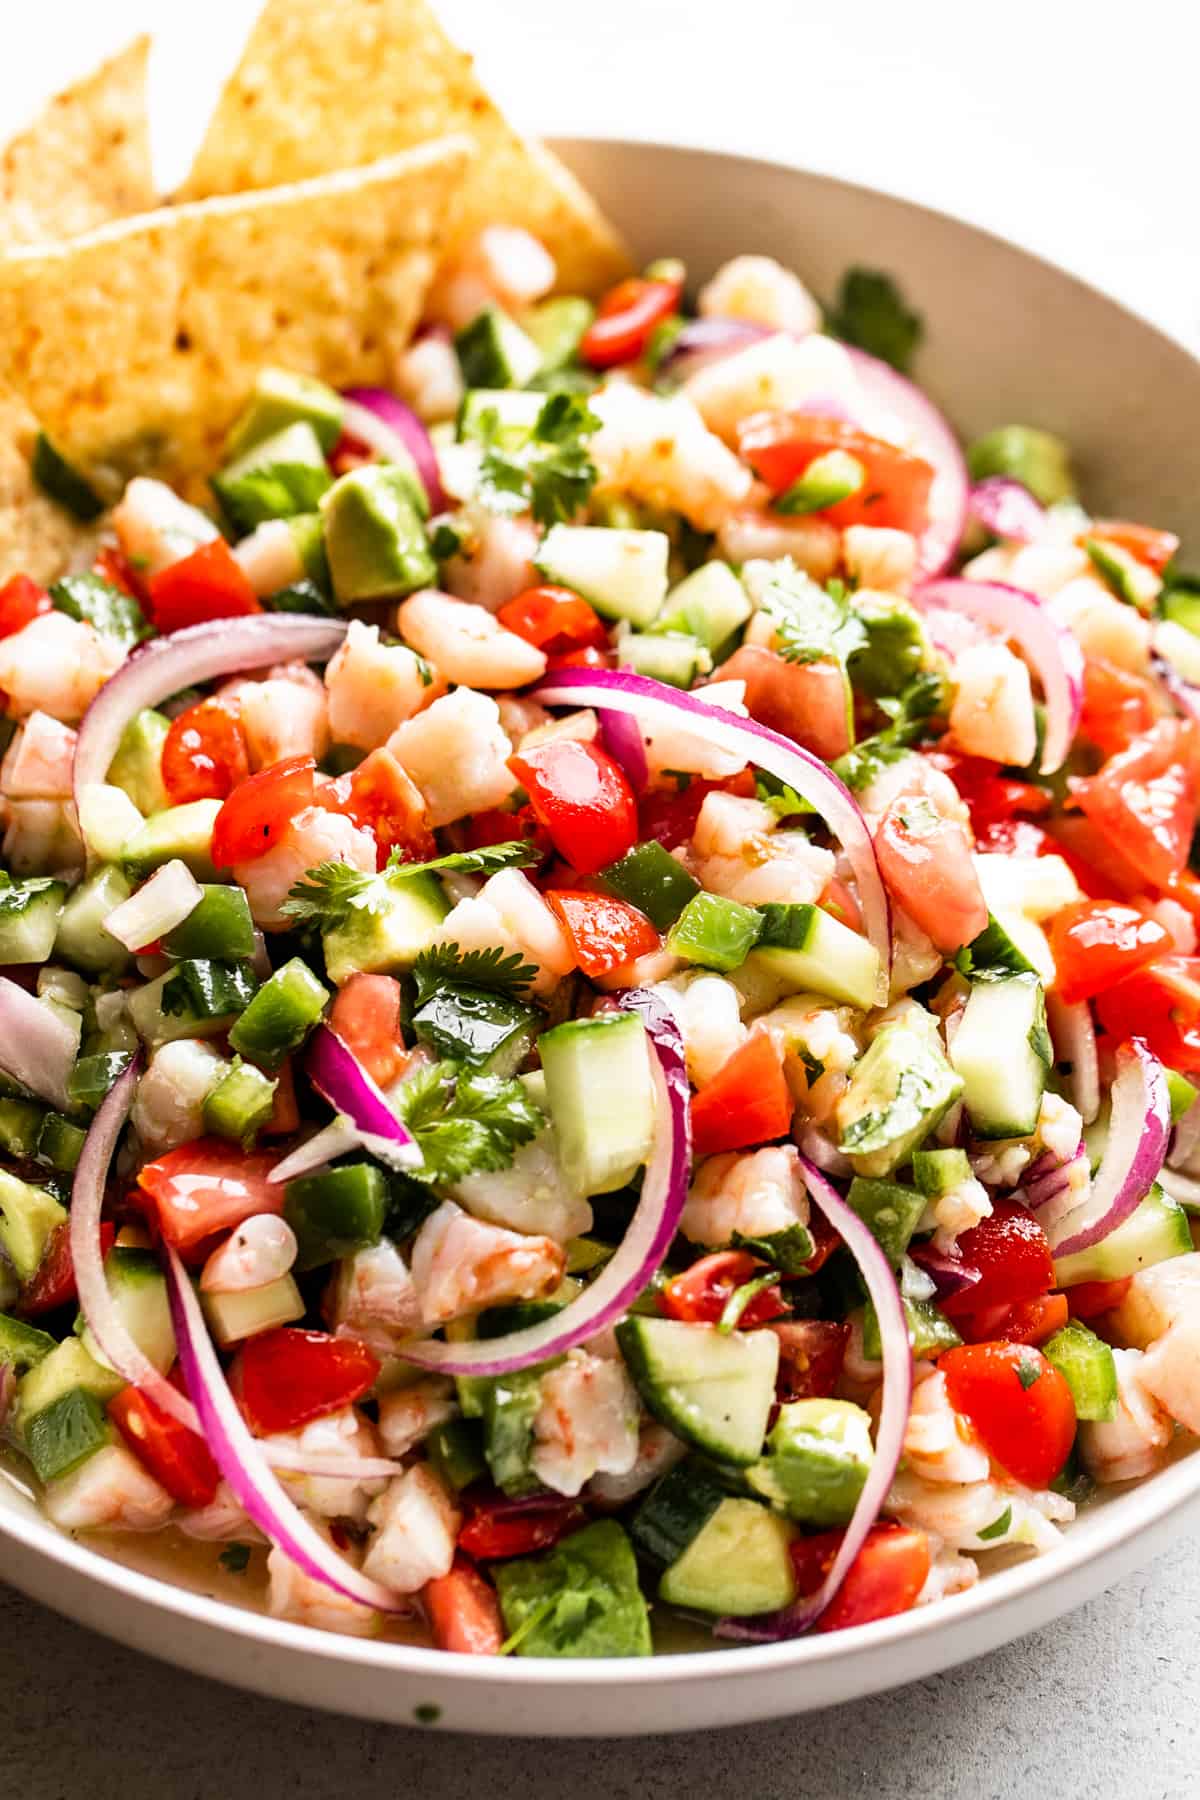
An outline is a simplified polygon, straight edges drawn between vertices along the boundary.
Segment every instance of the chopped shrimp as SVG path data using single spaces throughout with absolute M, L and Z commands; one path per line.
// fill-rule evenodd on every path
M 700 530 L 714 530 L 732 509 L 747 501 L 754 481 L 749 471 L 705 425 L 693 403 L 681 394 L 668 399 L 647 393 L 627 383 L 614 384 L 593 397 L 590 406 L 602 425 L 589 441 L 589 454 L 600 474 L 596 492 L 620 491 L 656 509 L 679 512 Z
M 444 687 L 414 652 L 405 646 L 381 644 L 378 627 L 351 620 L 344 641 L 326 667 L 325 682 L 328 694 L 328 724 L 334 742 L 369 750 L 381 745 L 405 722 L 436 698 Z
M 705 733 L 702 725 L 694 728 L 680 724 L 657 724 L 644 735 L 648 768 L 652 774 L 661 775 L 666 771 L 698 774 L 711 779 L 724 779 L 739 773 L 744 766 L 744 753 L 723 748 L 713 742 Z M 711 682 L 698 692 L 706 703 L 739 718 L 748 717 L 744 701 L 745 683 L 737 680 L 726 682 Z
M 397 607 L 396 627 L 409 644 L 425 657 L 446 681 L 488 689 L 505 689 L 523 686 L 539 678 L 546 671 L 546 654 L 504 627 L 484 607 L 429 589 L 411 595 Z
M 1096 582 L 1095 572 L 1087 553 L 1076 543 L 1045 542 L 1028 545 L 1000 545 L 992 547 L 974 558 L 964 567 L 963 574 L 973 579 L 1001 582 L 1033 593 L 1042 599 L 1051 600 L 1070 583 L 1083 575 Z
M 842 552 L 847 573 L 860 588 L 907 595 L 911 589 L 916 565 L 917 540 L 909 533 L 889 528 L 855 525 L 845 528 L 842 537 Z
M 834 854 L 811 844 L 803 832 L 790 830 L 776 834 L 751 837 L 739 856 L 715 856 L 700 860 L 694 871 L 704 888 L 751 907 L 772 903 L 813 903 L 819 900 L 834 872 Z
M 437 1426 L 457 1416 L 458 1410 L 454 1380 L 448 1377 L 432 1375 L 382 1395 L 379 1402 L 378 1431 L 383 1450 L 390 1457 L 401 1458 L 414 1448 Z
M 700 291 L 697 309 L 702 316 L 737 318 L 801 336 L 821 329 L 821 309 L 800 278 L 768 255 L 742 254 L 724 263 Z
M 421 1311 L 409 1269 L 392 1241 L 384 1236 L 376 1245 L 359 1250 L 340 1261 L 324 1302 L 325 1317 L 335 1335 L 359 1338 L 381 1355 L 391 1354 L 404 1338 L 413 1336 L 421 1328 Z
M 270 595 L 305 577 L 305 568 L 287 519 L 273 519 L 264 522 L 235 546 L 233 554 L 259 597 Z
M 695 1086 L 702 1087 L 710 1082 L 747 1037 L 747 1029 L 740 1017 L 740 997 L 736 988 L 721 976 L 704 972 L 691 972 L 664 981 L 659 990 L 673 1010 L 683 1036 L 689 1076 Z
M 663 1425 L 653 1421 L 643 1425 L 639 1434 L 637 1452 L 633 1466 L 623 1474 L 603 1473 L 595 1475 L 588 1485 L 588 1495 L 606 1505 L 619 1506 L 647 1488 L 660 1476 L 676 1465 L 687 1453 L 687 1447 Z
M 163 1525 L 175 1505 L 171 1495 L 159 1484 L 139 1460 L 122 1444 L 110 1444 L 99 1450 L 71 1472 L 45 1484 L 43 1506 L 50 1520 L 66 1532 L 93 1529 L 132 1531 L 151 1531 Z
M 152 576 L 219 536 L 218 526 L 208 515 L 185 502 L 166 483 L 140 475 L 129 482 L 121 500 L 113 510 L 111 517 L 122 551 L 131 564 L 147 576 Z
M 531 733 L 553 723 L 553 716 L 538 702 L 522 695 L 507 694 L 498 696 L 497 700 L 502 726 L 515 750 Z
M 987 1480 L 990 1472 L 990 1460 L 968 1421 L 954 1410 L 946 1394 L 945 1376 L 935 1371 L 918 1383 L 914 1389 L 903 1447 L 906 1466 L 923 1480 L 931 1482 L 969 1483 Z
M 67 723 L 78 722 L 101 687 L 124 661 L 125 649 L 111 639 L 101 637 L 90 625 L 56 611 L 39 615 L 19 631 L 0 639 L 0 690 L 8 697 L 8 712 L 19 719 L 39 711 Z
M 290 922 L 280 909 L 292 887 L 301 881 L 309 870 L 328 860 L 341 863 L 365 873 L 376 871 L 377 849 L 373 833 L 355 826 L 349 818 L 321 807 L 309 806 L 297 813 L 278 842 L 261 857 L 235 867 L 234 878 L 245 890 L 254 921 L 266 930 L 286 929 Z
M 491 876 L 480 891 L 480 899 L 496 910 L 509 934 L 515 939 L 543 975 L 556 978 L 564 976 L 576 966 L 576 959 L 569 940 L 560 923 L 528 876 L 522 870 L 508 869 Z
M 858 1060 L 861 1050 L 855 1031 L 856 1014 L 853 1008 L 833 1005 L 826 1000 L 811 995 L 792 995 L 758 1019 L 759 1027 L 767 1031 L 785 1054 L 806 1054 L 829 1071 L 845 1072 Z
M 444 336 L 431 332 L 414 341 L 396 360 L 395 383 L 398 392 L 428 425 L 456 418 L 465 390 L 459 360 L 452 341 Z
M 460 249 L 440 272 L 424 306 L 427 316 L 459 330 L 490 304 L 509 310 L 521 310 L 551 291 L 558 276 L 555 261 L 538 239 L 520 226 L 488 225 Z
M 1174 1428 L 1168 1412 L 1141 1379 L 1145 1363 L 1143 1351 L 1117 1348 L 1113 1352 L 1117 1381 L 1117 1412 L 1112 1420 L 1079 1423 L 1077 1446 L 1084 1468 L 1099 1482 L 1109 1484 L 1144 1477 L 1160 1467 L 1166 1459 Z
M 268 1610 L 271 1616 L 306 1625 L 316 1629 L 363 1637 L 376 1636 L 382 1622 L 379 1612 L 341 1594 L 324 1581 L 305 1573 L 279 1547 L 273 1547 L 268 1554 Z M 355 1566 L 356 1557 L 338 1544 L 338 1552 L 351 1566 Z M 334 1548 L 328 1527 L 317 1526 L 323 1536 Z
M 130 1120 L 145 1151 L 154 1157 L 204 1134 L 203 1110 L 205 1099 L 230 1068 L 228 1064 L 207 1040 L 181 1037 L 156 1049 L 136 1089 Z
M 1142 617 L 1136 608 L 1122 602 L 1093 576 L 1082 576 L 1060 588 L 1051 604 L 1053 613 L 1076 637 L 1087 655 L 1101 658 L 1133 673 L 1144 674 L 1149 667 L 1153 628 L 1150 621 Z
M 328 746 L 329 730 L 325 691 L 318 685 L 316 691 L 287 677 L 276 677 L 265 681 L 245 683 L 240 692 L 240 719 L 245 734 L 251 769 L 258 770 L 292 756 L 311 756 L 319 761 Z
M 758 839 L 774 831 L 778 816 L 762 802 L 717 790 L 706 795 L 697 818 L 692 840 L 693 849 L 699 857 L 721 856 L 740 857 L 748 846 L 754 847 Z
M 1138 1271 L 1133 1275 L 1129 1288 L 1112 1315 L 1113 1328 L 1124 1343 L 1139 1348 L 1146 1348 L 1162 1336 L 1178 1321 L 1200 1317 L 1200 1252 L 1194 1251 Z
M 477 603 L 494 612 L 521 592 L 539 582 L 540 577 L 534 565 L 540 541 L 538 529 L 530 518 L 493 514 L 478 506 L 467 506 L 471 529 L 468 547 L 444 564 L 440 575 L 447 591 L 463 600 Z
M 412 1248 L 411 1269 L 424 1323 L 432 1327 L 459 1316 L 473 1314 L 502 1300 L 543 1298 L 559 1285 L 566 1265 L 563 1248 L 546 1236 L 524 1236 L 474 1219 L 451 1201 L 445 1201 L 422 1226 Z
M 956 686 L 948 720 L 958 749 L 1022 768 L 1032 762 L 1038 741 L 1030 675 L 1027 666 L 1002 643 L 987 641 L 964 649 L 955 660 L 952 671 Z
M 426 710 L 398 727 L 386 744 L 419 788 L 426 803 L 428 824 L 434 829 L 475 812 L 501 805 L 518 784 L 507 763 L 511 750 L 494 698 L 461 687 L 436 701 Z
M 1200 1317 L 1178 1319 L 1164 1335 L 1149 1346 L 1144 1353 L 1138 1372 L 1138 1382 L 1142 1389 L 1162 1406 L 1171 1417 L 1193 1433 L 1200 1431 Z
M 0 792 L 9 798 L 69 800 L 72 795 L 72 768 L 76 737 L 75 731 L 44 712 L 35 711 L 18 731 L 0 765 Z
M 530 989 L 539 998 L 553 992 L 561 976 L 543 960 L 541 943 L 536 949 L 528 940 L 537 934 L 535 928 L 518 934 L 513 925 L 513 907 L 509 907 L 506 916 L 482 893 L 460 900 L 427 940 L 429 949 L 443 943 L 456 945 L 463 951 L 498 948 L 510 955 L 515 953 L 530 961 L 537 971 Z M 561 963 L 562 954 L 557 945 L 551 945 L 555 963 Z M 547 916 L 556 923 L 546 907 Z
M 824 582 L 832 576 L 838 565 L 841 547 L 841 533 L 828 520 L 814 516 L 791 516 L 746 507 L 729 512 L 722 520 L 717 531 L 717 546 L 722 555 L 737 565 L 754 559 L 777 560 L 787 557 L 814 580 Z
M 883 1510 L 887 1516 L 937 1535 L 948 1548 L 979 1553 L 1011 1544 L 1028 1546 L 1040 1552 L 1053 1548 L 1059 1541 L 1058 1525 L 1074 1519 L 1075 1503 L 1049 1490 L 1035 1491 L 1020 1486 L 987 1479 L 966 1483 L 936 1483 L 925 1481 L 913 1471 L 904 1469 L 895 1477 Z
M 299 1251 L 295 1234 L 287 1222 L 276 1214 L 262 1213 L 246 1218 L 209 1257 L 202 1272 L 200 1286 L 205 1293 L 232 1293 L 252 1291 L 279 1280 L 291 1271 Z
M 75 874 L 83 871 L 84 851 L 73 805 L 58 801 L 36 800 L 10 800 L 6 806 L 7 821 L 2 849 L 3 858 L 11 875 Z
M 590 1231 L 594 1219 L 590 1204 L 568 1181 L 562 1168 L 553 1127 L 548 1127 L 538 1137 L 517 1149 L 509 1169 L 468 1175 L 454 1185 L 451 1196 L 475 1218 L 525 1234 L 542 1235 L 563 1244 Z
M 639 1404 L 636 1390 L 622 1360 L 601 1359 L 582 1349 L 570 1350 L 564 1362 L 541 1378 L 540 1404 L 533 1423 L 534 1439 L 531 1468 L 544 1485 L 559 1493 L 574 1497 L 595 1474 L 627 1475 L 637 1461 Z
M 717 1248 L 729 1244 L 735 1232 L 743 1236 L 763 1237 L 809 1223 L 809 1203 L 796 1149 L 791 1145 L 770 1147 L 747 1153 L 733 1152 L 710 1157 L 701 1164 L 693 1180 L 680 1221 L 680 1232 L 691 1242 Z
M 830 338 L 814 334 L 799 341 L 783 331 L 700 369 L 686 381 L 684 390 L 698 408 L 710 430 L 732 444 L 739 424 L 747 415 L 764 409 L 801 409 L 809 400 L 830 395 L 844 403 L 852 413 L 858 411 L 861 398 L 857 376 L 847 350 Z
M 393 1478 L 384 1493 L 370 1506 L 368 1517 L 375 1529 L 362 1567 L 365 1574 L 401 1594 L 414 1593 L 429 1581 L 449 1573 L 463 1516 L 430 1466 L 422 1463 Z
M 928 1534 L 931 1538 L 931 1546 L 934 1550 L 929 1573 L 915 1603 L 918 1608 L 968 1590 L 978 1583 L 980 1576 L 978 1565 L 970 1556 L 941 1545 L 935 1534 Z
M 206 1507 L 182 1510 L 173 1521 L 185 1535 L 203 1541 L 217 1542 L 242 1540 L 254 1543 L 265 1542 L 262 1534 L 250 1519 L 226 1481 L 222 1480 L 218 1485 L 214 1498 Z
M 856 796 L 869 826 L 874 830 L 894 799 L 910 793 L 923 795 L 941 816 L 965 826 L 969 824 L 969 812 L 950 777 L 923 756 L 910 752 L 894 762 L 884 764 L 870 782 Z
M 982 1184 L 973 1174 L 968 1176 L 938 1197 L 927 1209 L 936 1228 L 933 1239 L 935 1246 L 945 1254 L 954 1254 L 957 1237 L 991 1215 L 993 1202 Z
M 263 1446 L 277 1446 L 318 1456 L 324 1461 L 344 1460 L 348 1462 L 381 1455 L 374 1426 L 351 1405 L 316 1419 L 296 1430 L 274 1434 L 261 1440 Z M 347 1519 L 361 1526 L 365 1521 L 370 1500 L 382 1492 L 387 1479 L 304 1475 L 279 1468 L 277 1477 L 295 1501 L 307 1511 L 322 1517 Z

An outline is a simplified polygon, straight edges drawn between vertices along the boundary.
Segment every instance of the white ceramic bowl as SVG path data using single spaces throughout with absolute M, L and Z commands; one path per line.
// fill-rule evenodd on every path
M 1200 1513 L 1200 1454 L 1193 1450 L 1143 1484 L 1087 1507 L 1053 1553 L 998 1570 L 967 1595 L 878 1624 L 783 1645 L 604 1662 L 485 1660 L 336 1636 L 273 1620 L 139 1573 L 57 1533 L 0 1477 L 0 1574 L 28 1594 L 104 1634 L 195 1671 L 301 1703 L 405 1724 L 436 1710 L 441 1727 L 496 1734 L 617 1735 L 715 1727 L 808 1710 L 927 1676 L 1046 1624 L 1145 1561 Z M 1200 363 L 1155 328 L 1050 265 L 970 226 L 884 194 L 768 163 L 691 149 L 621 142 L 571 141 L 557 146 L 628 233 L 642 257 L 678 253 L 698 278 L 736 250 L 766 251 L 799 270 L 819 294 L 831 295 L 844 268 L 856 262 L 892 271 L 927 320 L 919 375 L 966 436 L 1012 420 L 1045 425 L 1069 439 L 1092 507 L 1170 527 L 1200 547 L 1200 486 L 1195 429 L 1200 412 Z

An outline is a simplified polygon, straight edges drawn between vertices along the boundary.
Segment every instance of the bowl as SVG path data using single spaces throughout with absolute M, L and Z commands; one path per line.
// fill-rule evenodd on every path
M 342 1637 L 279 1621 L 186 1586 L 175 1585 L 56 1532 L 16 1487 L 0 1477 L 0 1574 L 27 1594 L 101 1633 L 196 1672 L 290 1701 L 378 1720 L 503 1735 L 625 1735 L 716 1727 L 803 1712 L 916 1680 L 991 1650 L 1056 1618 L 1149 1559 L 1200 1515 L 1200 1444 L 1139 1485 L 1089 1504 L 1051 1553 L 996 1569 L 970 1592 L 895 1619 L 787 1644 L 591 1662 L 471 1659 L 403 1645 Z M 678 253 L 698 279 L 736 251 L 767 251 L 798 270 L 818 294 L 830 295 L 846 266 L 861 262 L 893 273 L 927 321 L 918 376 L 966 437 L 1014 419 L 1051 428 L 1072 444 L 1085 493 L 1096 511 L 1147 519 L 1200 547 L 1200 482 L 1193 427 L 1200 410 L 1200 362 L 1155 327 L 1059 269 L 977 228 L 879 191 L 767 162 L 692 148 L 617 140 L 565 140 L 554 146 L 625 229 L 641 258 Z

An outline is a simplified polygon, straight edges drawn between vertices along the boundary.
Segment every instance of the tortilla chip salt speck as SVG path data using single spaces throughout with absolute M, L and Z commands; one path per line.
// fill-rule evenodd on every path
M 186 199 L 259 188 L 352 166 L 457 130 L 469 133 L 480 151 L 455 207 L 450 249 L 492 222 L 524 226 L 542 241 L 556 259 L 560 291 L 597 293 L 630 271 L 629 256 L 618 235 L 574 177 L 544 147 L 527 143 L 514 131 L 480 85 L 467 55 L 450 42 L 425 0 L 267 0 L 238 68 L 226 86 L 183 190 Z
M 386 380 L 394 357 L 412 335 L 441 245 L 446 209 L 474 152 L 469 139 L 444 139 L 368 166 L 269 191 L 170 207 L 108 226 L 66 244 L 19 249 L 0 259 L 0 384 L 19 393 L 64 455 L 103 486 L 142 469 L 183 481 L 214 464 L 226 432 L 266 362 L 315 375 L 336 386 Z

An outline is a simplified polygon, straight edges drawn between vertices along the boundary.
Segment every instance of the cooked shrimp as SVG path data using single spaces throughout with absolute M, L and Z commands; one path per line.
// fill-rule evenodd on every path
M 407 1454 L 437 1426 L 456 1416 L 458 1412 L 455 1385 L 451 1378 L 432 1375 L 386 1393 L 379 1399 L 378 1430 L 381 1444 L 387 1456 L 399 1458 Z
M 1126 1293 L 1112 1315 L 1113 1330 L 1125 1344 L 1146 1349 L 1179 1321 L 1200 1318 L 1200 1252 L 1194 1251 L 1135 1272 Z
M 363 1565 L 364 1573 L 400 1594 L 414 1593 L 431 1580 L 446 1574 L 450 1569 L 463 1516 L 429 1465 L 421 1464 L 392 1479 L 384 1493 L 371 1506 L 367 1515 L 374 1529 Z
M 555 260 L 536 237 L 519 226 L 489 225 L 458 250 L 440 273 L 424 304 L 427 316 L 459 330 L 488 305 L 497 305 L 506 310 L 521 310 L 552 290 L 557 276 Z
M 637 1453 L 632 1467 L 623 1474 L 603 1473 L 595 1475 L 588 1485 L 589 1495 L 607 1505 L 620 1506 L 648 1487 L 687 1455 L 687 1447 L 663 1425 L 652 1421 L 643 1425 L 639 1435 Z
M 737 989 L 721 976 L 697 971 L 670 978 L 660 984 L 660 991 L 674 1012 L 683 1036 L 689 1077 L 698 1088 L 706 1085 L 745 1040 L 748 1032 L 740 1017 L 740 999 Z
M 562 928 L 538 892 L 521 871 L 509 870 L 490 878 L 478 895 L 462 898 L 430 936 L 428 945 L 455 944 L 463 951 L 494 948 L 518 955 L 537 971 L 530 984 L 532 993 L 540 997 L 550 994 L 562 976 L 575 966 L 575 960 Z
M 160 1528 L 174 1508 L 174 1500 L 135 1456 L 121 1444 L 110 1444 L 99 1450 L 71 1472 L 46 1483 L 42 1503 L 49 1518 L 64 1531 L 94 1530 L 148 1531 Z
M 470 814 L 500 805 L 518 784 L 507 764 L 512 749 L 503 729 L 495 700 L 465 687 L 438 699 L 425 711 L 398 727 L 386 744 L 416 784 L 425 799 L 429 825 L 435 829 Z
M 318 683 L 315 689 L 285 676 L 245 683 L 240 692 L 240 717 L 246 740 L 252 770 L 257 770 L 292 756 L 310 756 L 319 761 L 328 746 L 330 733 L 325 692 Z
M 714 530 L 733 508 L 746 502 L 753 484 L 752 476 L 720 439 L 708 429 L 691 401 L 681 395 L 665 399 L 620 382 L 593 396 L 590 406 L 602 425 L 589 441 L 589 453 L 600 474 L 596 492 L 619 491 L 657 509 L 679 512 L 700 530 Z
M 204 1293 L 227 1293 L 252 1291 L 279 1280 L 290 1271 L 296 1260 L 298 1249 L 295 1233 L 287 1222 L 276 1214 L 262 1213 L 246 1218 L 209 1257 L 202 1272 L 200 1286 Z
M 787 557 L 802 571 L 818 582 L 827 581 L 837 570 L 841 549 L 841 533 L 828 520 L 814 516 L 789 516 L 749 506 L 730 511 L 721 521 L 716 534 L 718 551 L 731 562 L 738 565 L 754 559 L 778 560 Z
M 289 522 L 285 519 L 273 519 L 264 522 L 235 546 L 233 554 L 259 597 L 275 593 L 304 577 L 305 569 Z
M 1193 1433 L 1200 1431 L 1200 1318 L 1193 1316 L 1177 1319 L 1165 1334 L 1146 1349 L 1137 1373 L 1139 1385 L 1175 1420 Z
M 150 577 L 204 545 L 220 536 L 217 525 L 211 517 L 185 502 L 164 482 L 140 476 L 129 481 L 122 498 L 112 511 L 111 520 L 123 552 L 132 565 Z
M 524 1234 L 543 1235 L 565 1245 L 572 1237 L 584 1235 L 592 1228 L 593 1216 L 591 1205 L 569 1182 L 562 1168 L 553 1127 L 549 1126 L 537 1138 L 517 1149 L 509 1169 L 468 1175 L 454 1185 L 451 1196 L 474 1217 Z
M 821 328 L 821 309 L 801 280 L 790 270 L 766 255 L 742 254 L 724 263 L 700 291 L 697 302 L 700 315 L 743 319 L 802 337 Z
M 524 639 L 505 629 L 485 607 L 429 589 L 411 595 L 397 609 L 395 625 L 405 640 L 432 664 L 444 681 L 487 689 L 505 689 L 523 686 L 539 678 L 546 670 L 546 655 Z
M 197 1540 L 213 1542 L 244 1541 L 255 1543 L 265 1542 L 262 1534 L 250 1519 L 226 1481 L 221 1480 L 212 1501 L 206 1507 L 181 1510 L 173 1521 L 184 1534 Z
M 397 728 L 436 698 L 445 687 L 415 653 L 403 645 L 382 645 L 378 628 L 352 619 L 343 642 L 325 669 L 329 730 L 335 742 L 369 750 L 384 744 Z
M 278 1548 L 273 1546 L 268 1556 L 268 1610 L 272 1617 L 293 1621 L 317 1629 L 364 1637 L 376 1636 L 382 1622 L 379 1612 L 339 1593 L 324 1581 L 305 1573 Z M 338 1553 L 353 1567 L 358 1559 L 339 1544 Z M 318 1527 L 332 1548 L 333 1542 L 327 1527 Z
M 861 399 L 856 373 L 847 351 L 833 340 L 815 333 L 801 340 L 782 332 L 698 370 L 685 384 L 684 390 L 698 408 L 708 427 L 727 442 L 734 442 L 738 424 L 748 415 L 763 409 L 800 409 L 811 397 L 831 395 L 846 404 L 853 415 Z
M 68 724 L 79 720 L 101 687 L 125 660 L 125 648 L 111 639 L 100 636 L 90 625 L 57 611 L 39 615 L 20 630 L 0 639 L 0 690 L 7 696 L 9 713 L 18 718 L 40 711 Z
M 743 1236 L 763 1237 L 809 1223 L 809 1203 L 796 1149 L 791 1145 L 769 1147 L 749 1153 L 732 1152 L 707 1158 L 701 1165 L 693 1181 L 680 1220 L 680 1231 L 689 1241 L 713 1247 L 728 1245 L 735 1232 Z
M 955 659 L 953 669 L 955 692 L 948 719 L 957 747 L 969 754 L 983 755 L 1021 768 L 1032 762 L 1037 747 L 1037 731 L 1030 675 L 1027 666 L 1002 643 L 990 641 L 966 648 Z
M 430 332 L 416 340 L 395 361 L 395 382 L 397 390 L 424 422 L 431 424 L 454 419 L 457 415 L 465 390 L 460 363 L 452 341 L 445 336 Z
M 452 1201 L 445 1201 L 422 1226 L 412 1248 L 411 1271 L 425 1325 L 434 1327 L 459 1316 L 473 1314 L 502 1300 L 542 1298 L 555 1290 L 565 1271 L 565 1255 L 562 1247 L 546 1236 L 526 1236 L 475 1220 Z
M 277 1446 L 321 1457 L 322 1461 L 348 1461 L 381 1455 L 375 1427 L 351 1405 L 314 1420 L 296 1430 L 274 1434 L 261 1440 L 265 1447 Z M 320 1517 L 348 1519 L 360 1525 L 365 1521 L 370 1500 L 383 1491 L 386 1478 L 368 1478 L 306 1475 L 279 1468 L 276 1475 L 299 1506 Z
M 148 1066 L 137 1087 L 130 1120 L 146 1152 L 153 1157 L 204 1134 L 203 1105 L 210 1092 L 230 1067 L 207 1040 L 181 1037 L 154 1050 Z
M 5 808 L 7 819 L 2 849 L 3 859 L 10 873 L 17 877 L 50 873 L 67 876 L 81 873 L 84 862 L 84 850 L 74 806 L 60 801 L 32 800 L 10 800 Z
M 415 1334 L 421 1327 L 421 1311 L 409 1269 L 394 1244 L 386 1236 L 373 1246 L 356 1251 L 352 1256 L 342 1259 L 324 1301 L 325 1316 L 334 1334 L 359 1338 L 380 1354 L 389 1355 L 402 1340 Z
M 856 525 L 845 528 L 842 536 L 842 553 L 847 573 L 859 588 L 908 595 L 915 572 L 917 547 L 915 538 L 908 532 L 887 528 Z
M 534 564 L 540 541 L 537 526 L 526 516 L 512 517 L 488 512 L 478 505 L 468 504 L 466 510 L 470 525 L 469 541 L 463 551 L 443 565 L 440 576 L 447 591 L 463 600 L 478 603 L 493 612 L 526 589 L 537 584 L 540 578 Z
M 990 1472 L 990 1460 L 970 1423 L 952 1407 L 946 1392 L 945 1376 L 935 1371 L 917 1383 L 913 1393 L 903 1447 L 906 1465 L 922 1480 L 937 1483 L 972 1483 L 986 1480 Z
M 621 1359 L 601 1359 L 582 1349 L 570 1350 L 564 1362 L 541 1378 L 539 1408 L 534 1419 L 534 1444 L 530 1466 L 543 1484 L 557 1492 L 574 1497 L 595 1474 L 627 1475 L 637 1460 L 639 1403 L 636 1391 Z
M 0 792 L 9 798 L 69 800 L 72 796 L 72 769 L 76 738 L 74 730 L 47 714 L 36 710 L 17 732 L 0 765 Z
M 361 872 L 375 872 L 377 860 L 375 835 L 354 825 L 348 817 L 317 806 L 306 807 L 293 818 L 281 838 L 263 856 L 233 868 L 234 879 L 244 888 L 255 923 L 267 930 L 286 929 L 290 922 L 280 909 L 290 891 L 313 868 L 326 861 L 342 863 Z
M 883 1510 L 887 1516 L 936 1534 L 950 1548 L 975 1552 L 994 1550 L 1009 1544 L 1025 1545 L 1042 1552 L 1055 1546 L 1059 1540 L 1058 1525 L 1074 1519 L 1075 1509 L 1072 1501 L 1050 1491 L 1037 1491 L 989 1479 L 960 1484 L 927 1482 L 910 1470 L 901 1470 L 894 1480 Z
M 1143 1351 L 1117 1348 L 1113 1352 L 1117 1381 L 1117 1412 L 1110 1421 L 1080 1422 L 1076 1446 L 1085 1468 L 1097 1481 L 1108 1484 L 1139 1478 L 1152 1472 L 1164 1463 L 1174 1430 L 1171 1417 L 1141 1378 L 1145 1362 Z

